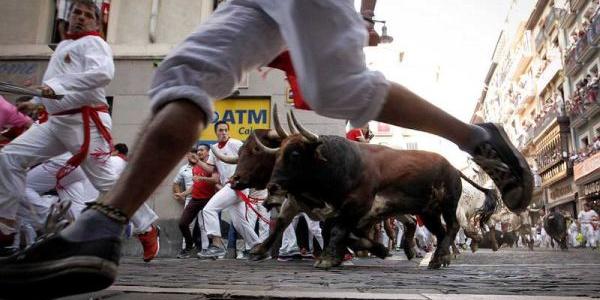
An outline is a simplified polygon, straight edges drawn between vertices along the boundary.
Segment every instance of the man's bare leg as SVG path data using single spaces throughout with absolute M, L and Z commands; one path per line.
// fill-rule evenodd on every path
M 171 102 L 163 107 L 149 122 L 145 128 L 143 133 L 135 144 L 135 150 L 126 168 L 112 189 L 102 201 L 107 204 L 122 210 L 130 217 L 146 200 L 152 194 L 156 188 L 180 161 L 182 157 L 186 154 L 197 139 L 206 119 L 204 112 L 196 105 L 191 102 L 183 100 Z
M 5 297 L 16 297 L 35 298 L 41 295 L 52 298 L 103 289 L 111 285 L 116 278 L 121 248 L 121 239 L 126 221 L 123 214 L 128 218 L 138 209 L 181 159 L 198 137 L 207 116 L 194 104 L 185 100 L 178 100 L 167 104 L 150 120 L 137 142 L 135 152 L 125 171 L 112 190 L 100 199 L 100 203 L 83 212 L 75 222 L 57 234 L 50 235 L 15 255 L 0 261 L 0 289 Z
M 462 148 L 467 145 L 472 137 L 477 131 L 481 130 L 484 136 L 486 132 L 475 126 L 467 124 L 457 119 L 409 90 L 400 84 L 392 83 L 385 103 L 377 120 L 386 123 L 395 125 L 406 128 L 423 131 L 443 137 L 453 142 Z
M 473 156 L 474 161 L 480 165 L 493 180 L 502 193 L 502 199 L 508 208 L 515 212 L 523 211 L 531 202 L 533 186 L 533 177 L 527 161 L 511 143 L 508 137 L 502 128 L 494 124 L 489 123 L 474 125 L 467 124 L 457 119 L 400 85 L 392 82 L 384 105 L 377 120 L 383 122 L 403 127 L 431 133 L 445 138 L 457 144 L 460 148 Z

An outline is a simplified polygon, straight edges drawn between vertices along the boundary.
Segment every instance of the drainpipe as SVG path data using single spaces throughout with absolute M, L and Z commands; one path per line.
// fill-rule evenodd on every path
M 149 37 L 150 43 L 155 43 L 156 41 L 156 29 L 158 16 L 158 12 L 160 3 L 160 0 L 152 0 L 152 7 L 150 19 L 149 32 Z

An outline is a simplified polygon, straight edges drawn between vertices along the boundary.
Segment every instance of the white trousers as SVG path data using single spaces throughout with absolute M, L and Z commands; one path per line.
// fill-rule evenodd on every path
M 290 224 L 286 229 L 283 234 L 282 239 L 282 245 L 279 250 L 279 255 L 285 255 L 294 254 L 300 251 L 297 242 L 297 237 L 295 231 L 300 216 L 303 216 L 307 223 L 308 231 L 308 238 L 310 250 L 314 250 L 313 243 L 313 237 L 317 239 L 319 245 L 323 250 L 324 244 L 319 221 L 315 221 L 311 219 L 304 213 L 301 213 L 294 217 L 294 218 Z
M 249 225 L 254 229 L 254 225 L 258 222 L 258 242 L 261 243 L 268 237 L 270 228 L 269 229 L 269 224 L 264 221 L 258 217 L 254 211 L 250 208 L 246 206 L 246 213 Z M 262 201 L 260 201 L 254 207 L 262 216 L 268 220 L 270 220 L 270 214 L 266 208 L 262 205 Z M 246 245 L 247 249 L 250 249 L 249 245 Z
M 247 247 L 251 248 L 255 245 L 260 242 L 256 233 L 246 217 L 246 204 L 238 198 L 236 191 L 231 188 L 229 184 L 226 184 L 223 188 L 218 191 L 209 201 L 202 211 L 202 214 L 206 231 L 209 236 L 221 237 L 220 222 L 219 223 L 218 213 L 223 210 L 228 208 L 228 212 L 230 215 L 232 224 L 245 241 Z M 248 191 L 247 189 L 242 192 L 247 195 Z M 252 212 L 248 212 L 248 216 L 254 213 Z
M 46 123 L 39 125 L 35 124 L 29 129 L 2 149 L 0 153 L 0 217 L 9 220 L 15 220 L 17 215 L 20 202 L 24 201 L 26 173 L 31 166 L 38 164 L 65 152 L 77 153 L 83 141 L 83 127 L 80 113 L 66 116 L 52 116 Z M 116 179 L 116 175 L 109 164 L 102 158 L 97 158 L 89 155 L 80 166 L 96 189 L 102 192 L 106 192 L 112 186 Z M 96 150 L 109 151 L 109 145 L 101 136 L 95 126 L 90 125 L 90 154 Z M 100 117 L 105 127 L 111 129 L 111 119 L 107 113 L 100 113 Z
M 594 230 L 592 224 L 589 223 L 585 224 L 581 223 L 581 231 L 586 241 L 585 247 L 596 247 L 596 235 Z
M 26 190 L 25 197 L 27 202 L 38 205 L 46 205 L 42 203 L 48 199 L 43 199 L 40 195 L 49 191 L 56 187 L 56 175 L 61 166 L 51 161 L 46 161 L 27 172 L 26 181 Z M 69 200 L 72 204 L 70 210 L 73 217 L 77 217 L 85 206 L 85 202 L 92 201 L 96 199 L 85 199 L 84 184 L 88 180 L 81 168 L 77 168 L 61 180 L 61 184 L 62 188 L 58 188 L 57 192 L 61 200 Z
M 173 51 L 169 54 L 157 69 L 149 92 L 153 110 L 157 110 L 168 102 L 180 99 L 190 99 L 211 116 L 213 109 L 212 99 L 220 99 L 230 95 L 240 81 L 244 73 L 268 64 L 285 49 L 289 49 L 302 93 L 309 106 L 317 113 L 329 117 L 349 120 L 354 127 L 359 127 L 379 115 L 389 89 L 389 84 L 381 73 L 367 70 L 363 49 L 367 42 L 367 34 L 363 19 L 357 14 L 352 0 L 253 0 L 231 0 L 223 4 Z

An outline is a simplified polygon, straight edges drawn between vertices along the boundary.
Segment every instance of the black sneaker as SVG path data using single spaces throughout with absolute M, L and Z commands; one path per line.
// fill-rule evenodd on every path
M 69 242 L 59 234 L 54 234 L 11 256 L 0 259 L 0 289 L 2 297 L 26 299 L 45 298 L 53 298 L 101 290 L 110 286 L 115 280 L 120 256 L 121 240 L 117 238 L 109 238 L 83 242 Z
M 197 254 L 198 258 L 203 259 L 213 259 L 222 258 L 224 257 L 226 253 L 225 249 L 215 246 L 209 246 L 207 249 Z
M 185 248 L 181 250 L 177 256 L 177 258 L 182 259 L 189 258 L 191 256 L 191 252 L 192 248 L 188 249 Z
M 471 154 L 474 160 L 492 179 L 501 192 L 504 204 L 513 212 L 519 213 L 525 210 L 531 202 L 533 189 L 533 176 L 527 162 L 520 152 L 513 146 L 504 130 L 501 126 L 490 123 L 476 124 L 486 130 L 490 136 L 488 140 L 481 143 L 475 147 Z

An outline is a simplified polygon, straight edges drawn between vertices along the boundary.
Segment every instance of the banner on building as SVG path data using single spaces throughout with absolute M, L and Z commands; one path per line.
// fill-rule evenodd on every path
M 216 142 L 217 138 L 214 129 L 214 124 L 218 121 L 224 121 L 228 123 L 230 127 L 229 133 L 232 138 L 238 139 L 243 141 L 248 138 L 252 131 L 256 129 L 266 129 L 270 128 L 271 107 L 271 98 L 268 96 L 259 96 L 255 97 L 245 96 L 240 96 L 219 100 L 214 102 L 214 111 L 212 119 L 206 129 L 202 131 L 198 141 L 210 143 Z

